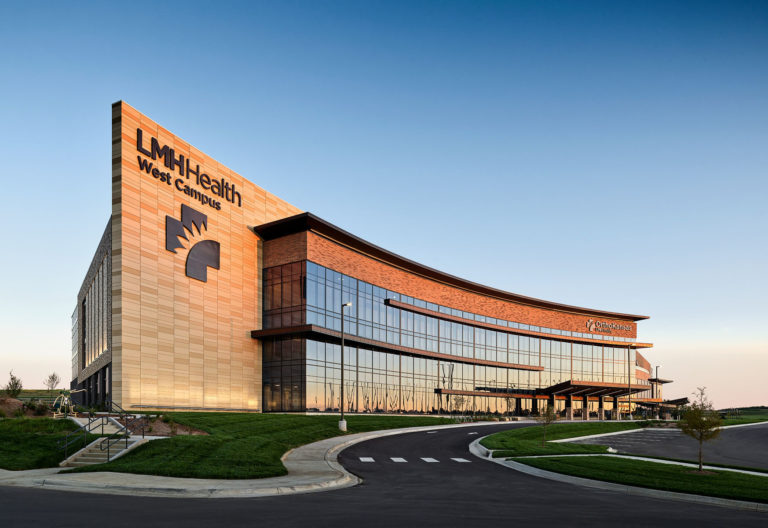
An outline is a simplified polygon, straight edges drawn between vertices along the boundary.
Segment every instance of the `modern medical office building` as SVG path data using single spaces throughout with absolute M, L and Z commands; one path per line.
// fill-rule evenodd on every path
M 618 408 L 662 405 L 661 384 L 668 382 L 652 376 L 650 364 L 640 352 L 653 345 L 637 341 L 637 323 L 648 317 L 566 305 L 505 292 L 446 274 L 392 253 L 291 205 L 238 175 L 121 101 L 112 107 L 112 213 L 81 288 L 72 318 L 72 387 L 86 388 L 83 404 L 94 405 L 109 399 L 126 409 L 330 412 L 391 413 L 479 412 L 525 414 L 553 404 L 564 416 L 600 417 Z M 344 320 L 344 402 L 340 401 L 342 357 L 342 308 Z

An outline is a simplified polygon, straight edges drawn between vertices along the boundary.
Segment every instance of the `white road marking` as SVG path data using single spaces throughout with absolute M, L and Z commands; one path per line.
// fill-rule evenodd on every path
M 421 460 L 422 460 L 429 463 L 437 463 L 440 462 L 436 459 L 428 457 L 422 457 Z
M 477 432 L 469 432 L 468 435 L 476 435 L 479 433 Z
M 360 461 L 363 462 L 370 463 L 375 462 L 374 458 L 370 457 L 359 457 Z
M 466 459 L 462 458 L 451 458 L 453 461 L 461 463 L 470 463 L 470 461 Z
M 437 433 L 437 431 L 428 431 L 427 434 L 432 434 Z
M 393 462 L 401 463 L 405 463 L 408 461 L 404 458 L 398 457 L 390 457 Z

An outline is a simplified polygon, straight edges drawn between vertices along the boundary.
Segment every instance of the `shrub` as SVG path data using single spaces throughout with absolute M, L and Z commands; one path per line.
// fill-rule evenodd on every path
M 0 418 L 5 418 L 6 416 L 5 412 L 1 409 L 0 410 Z
M 39 416 L 43 416 L 47 414 L 48 410 L 48 406 L 44 401 L 38 400 L 32 404 L 32 408 L 34 415 Z
M 25 415 L 23 408 L 24 407 L 20 407 L 16 409 L 13 414 L 15 417 L 20 418 L 24 417 Z
M 11 398 L 17 398 L 20 394 L 22 390 L 22 383 L 20 379 L 14 375 L 12 371 L 10 371 L 10 378 L 4 389 L 4 393 Z

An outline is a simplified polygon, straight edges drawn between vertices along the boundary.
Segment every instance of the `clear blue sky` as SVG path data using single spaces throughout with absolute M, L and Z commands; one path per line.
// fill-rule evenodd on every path
M 652 316 L 640 325 L 639 337 L 657 344 L 646 356 L 673 380 L 666 395 L 686 395 L 705 384 L 717 406 L 768 403 L 764 379 L 768 366 L 768 206 L 768 3 L 764 2 L 190 2 L 72 3 L 4 2 L 0 7 L 0 96 L 3 257 L 0 261 L 0 383 L 12 367 L 33 388 L 53 369 L 69 381 L 70 317 L 80 283 L 110 213 L 110 103 L 121 99 L 269 191 L 364 238 L 414 260 L 469 279 L 522 294 L 578 305 Z

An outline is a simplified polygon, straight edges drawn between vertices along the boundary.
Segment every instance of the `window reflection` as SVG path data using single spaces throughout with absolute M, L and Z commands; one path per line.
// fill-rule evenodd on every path
M 337 331 L 341 328 L 341 305 L 349 301 L 353 305 L 345 311 L 345 333 L 389 344 L 466 358 L 544 367 L 541 372 L 435 360 L 347 346 L 345 357 L 345 410 L 361 412 L 484 412 L 504 412 L 511 398 L 479 396 L 437 395 L 435 389 L 474 391 L 511 391 L 522 393 L 572 380 L 618 383 L 638 382 L 635 374 L 636 352 L 628 349 L 591 344 L 572 343 L 531 336 L 515 335 L 415 313 L 386 305 L 386 299 L 393 299 L 441 313 L 504 326 L 567 335 L 572 333 L 490 318 L 441 306 L 378 287 L 305 260 L 264 270 L 264 328 L 278 328 L 310 324 Z M 340 345 L 306 339 L 282 338 L 264 342 L 263 351 L 264 410 L 338 412 L 341 405 Z

